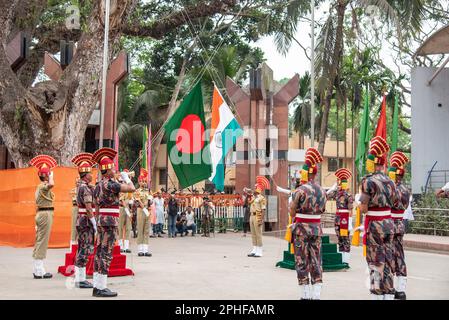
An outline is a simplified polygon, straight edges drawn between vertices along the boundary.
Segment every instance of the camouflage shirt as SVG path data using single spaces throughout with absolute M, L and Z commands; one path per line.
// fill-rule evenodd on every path
M 325 211 L 326 199 L 326 194 L 323 188 L 314 181 L 309 181 L 308 183 L 304 184 L 297 188 L 293 202 L 296 208 L 297 212 L 301 211 L 301 214 L 321 215 Z
M 379 208 L 386 207 L 392 208 L 396 200 L 396 186 L 394 182 L 387 176 L 381 172 L 377 172 L 375 173 L 366 175 L 361 182 L 361 196 L 360 201 L 364 204 L 368 204 L 368 208 L 379 207 Z
M 88 185 L 85 181 L 81 180 L 81 181 L 78 185 L 76 195 L 76 202 L 79 208 L 84 208 L 88 202 L 91 204 L 93 209 L 94 209 L 93 200 L 93 196 L 94 188 L 92 185 Z M 88 218 L 87 214 L 78 214 L 77 221 L 76 225 L 80 227 L 87 227 L 91 225 Z
M 352 195 L 346 190 L 341 189 L 343 190 L 336 190 L 333 192 L 327 195 L 328 199 L 331 199 L 336 201 L 337 210 L 338 209 L 345 209 L 352 210 L 354 200 Z
M 396 192 L 397 196 L 393 206 L 392 209 L 399 210 L 405 210 L 408 208 L 410 197 L 410 192 L 406 186 L 401 183 L 397 183 L 399 184 L 396 184 Z
M 113 206 L 119 206 L 119 200 L 121 184 L 109 178 L 105 178 L 100 181 L 96 186 L 94 192 L 94 197 L 96 204 L 101 208 L 105 208 Z M 118 226 L 118 217 L 114 217 L 109 215 L 103 215 L 96 212 L 98 219 L 97 223 L 101 226 Z

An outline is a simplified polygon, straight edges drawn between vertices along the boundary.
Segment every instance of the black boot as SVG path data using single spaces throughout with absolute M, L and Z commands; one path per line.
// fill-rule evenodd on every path
M 118 295 L 117 292 L 114 292 L 106 288 L 102 290 L 101 290 L 94 288 L 93 295 L 95 297 L 116 297 Z
M 406 300 L 406 296 L 405 292 L 400 292 L 396 291 L 395 293 L 395 297 L 393 297 L 397 300 Z
M 75 287 L 80 288 L 87 288 L 85 289 L 89 288 L 89 289 L 93 288 L 93 286 L 90 282 L 86 281 L 83 281 L 79 282 L 75 282 Z
M 144 256 L 149 257 L 153 256 L 152 255 L 152 254 L 147 252 L 147 253 L 144 254 Z
M 143 252 L 139 252 L 138 255 L 139 256 L 144 256 L 144 253 Z
M 48 273 L 46 273 L 42 276 L 37 276 L 37 275 L 33 273 L 34 280 L 35 279 L 47 279 L 52 278 L 52 274 L 47 272 Z

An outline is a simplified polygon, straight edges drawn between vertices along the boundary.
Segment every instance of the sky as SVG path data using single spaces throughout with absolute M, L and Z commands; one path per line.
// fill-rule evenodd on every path
M 286 77 L 290 78 L 296 73 L 303 75 L 306 71 L 310 71 L 311 65 L 310 61 L 307 59 L 303 50 L 299 45 L 293 42 L 291 48 L 285 56 L 277 52 L 272 36 L 270 37 L 263 37 L 253 45 L 259 47 L 264 51 L 267 64 L 273 69 L 274 77 L 277 81 Z M 310 57 L 311 39 L 311 27 L 309 22 L 301 22 L 298 27 L 296 38 L 308 51 Z M 380 55 L 385 64 L 395 72 L 397 68 L 394 62 L 396 53 L 387 45 L 381 49 Z M 316 9 L 315 16 L 316 21 L 325 18 L 329 9 L 329 0 Z M 371 5 L 367 12 L 375 17 L 376 13 Z M 401 71 L 405 72 L 409 69 L 405 66 L 401 65 Z M 315 40 L 316 42 L 319 29 L 317 26 L 315 32 Z M 414 43 L 415 50 L 419 47 L 420 43 Z M 378 20 L 374 19 L 374 24 L 381 24 Z M 407 88 L 411 85 L 408 83 L 404 83 Z M 424 26 L 425 30 L 429 26 Z

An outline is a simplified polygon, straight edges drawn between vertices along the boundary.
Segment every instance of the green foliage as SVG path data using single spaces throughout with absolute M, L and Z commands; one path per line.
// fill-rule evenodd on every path
M 442 199 L 438 198 L 432 193 L 426 193 L 428 194 L 423 194 L 413 207 L 423 208 L 414 210 L 414 214 L 415 220 L 410 222 L 410 229 L 411 233 L 445 236 L 449 236 L 449 211 L 442 211 L 437 209 L 444 209 L 449 210 L 449 199 Z M 421 210 L 426 208 L 430 208 L 430 210 Z

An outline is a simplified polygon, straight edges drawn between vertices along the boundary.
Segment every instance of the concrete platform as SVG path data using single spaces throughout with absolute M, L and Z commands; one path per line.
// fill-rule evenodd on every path
M 119 292 L 117 299 L 235 299 L 242 300 L 277 299 L 298 300 L 298 288 L 295 271 L 275 267 L 287 245 L 284 240 L 264 235 L 264 258 L 249 258 L 245 255 L 251 247 L 251 239 L 240 234 L 228 233 L 216 234 L 215 238 L 189 237 L 169 239 L 165 238 L 150 239 L 150 248 L 154 257 L 136 257 L 136 246 L 133 240 L 132 246 L 133 254 L 128 254 L 127 265 L 135 272 L 135 276 L 113 278 L 109 278 L 109 287 Z M 64 255 L 68 249 L 50 249 L 45 263 L 47 270 L 54 274 L 54 278 L 47 280 L 33 280 L 32 275 L 32 248 L 19 249 L 0 246 L 0 299 L 99 299 L 91 297 L 91 290 L 73 288 L 73 278 L 68 278 L 56 273 L 57 267 L 63 263 Z M 408 299 L 449 299 L 449 255 L 409 251 L 406 254 L 409 272 L 408 291 Z M 353 247 L 351 267 L 348 271 L 324 273 L 324 283 L 322 299 L 355 300 L 369 299 L 367 267 L 360 247 Z
M 415 234 L 404 234 L 404 247 L 409 250 L 429 252 L 444 254 L 449 254 L 449 237 Z M 330 236 L 332 242 L 336 242 L 337 240 L 334 228 L 324 228 L 323 233 Z M 362 237 L 360 237 L 360 241 L 362 241 Z

